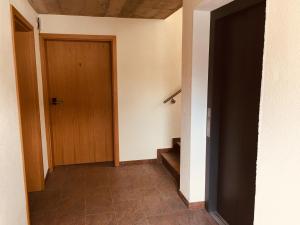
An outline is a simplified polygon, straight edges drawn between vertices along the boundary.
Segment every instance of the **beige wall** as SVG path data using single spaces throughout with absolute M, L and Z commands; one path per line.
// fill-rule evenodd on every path
M 125 19 L 113 18 L 104 18 L 69 16 L 41 15 L 42 33 L 81 34 L 106 35 L 117 35 L 117 59 L 118 79 L 119 105 L 120 161 L 147 159 L 156 158 L 156 149 L 171 146 L 171 137 L 180 137 L 180 96 L 178 99 L 178 103 L 174 105 L 164 105 L 162 100 L 180 88 L 181 80 L 181 62 L 182 12 L 180 10 L 166 20 Z
M 273 0 L 267 0 L 265 45 L 263 73 L 260 114 L 257 169 L 256 197 L 255 212 L 255 225 L 266 225 L 299 224 L 300 180 L 300 60 L 300 4 L 299 0 L 291 0 L 284 2 Z
M 14 69 L 11 22 L 10 3 L 14 5 L 31 23 L 34 23 L 36 16 L 35 12 L 31 8 L 25 0 L 1 0 L 0 3 L 0 106 L 0 179 L 0 225 L 27 225 L 26 206 L 26 201 L 23 171 L 23 164 L 21 152 L 21 146 L 19 128 L 19 118 L 17 104 L 16 87 Z

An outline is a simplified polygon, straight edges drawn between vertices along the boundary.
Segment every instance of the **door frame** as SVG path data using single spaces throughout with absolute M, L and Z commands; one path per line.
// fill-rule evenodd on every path
M 41 56 L 42 76 L 43 87 L 44 105 L 45 116 L 46 134 L 48 154 L 48 158 L 49 170 L 53 172 L 54 166 L 54 160 L 52 142 L 53 144 L 51 126 L 50 110 L 49 103 L 50 101 L 48 87 L 47 59 L 46 52 L 46 41 L 50 40 L 65 41 L 105 42 L 111 42 L 112 72 L 112 84 L 113 106 L 113 144 L 114 166 L 117 167 L 120 165 L 119 158 L 119 136 L 118 113 L 118 94 L 117 71 L 117 43 L 116 36 L 110 35 L 91 35 L 69 34 L 58 34 L 40 33 L 40 52 Z
M 23 27 L 26 32 L 30 32 L 33 41 L 35 45 L 34 27 L 11 3 L 10 8 L 11 25 L 12 39 L 13 54 L 16 84 L 16 89 L 18 109 L 19 124 L 20 128 L 19 130 L 21 141 L 21 153 L 23 165 L 23 178 L 25 193 L 26 215 L 27 224 L 30 225 L 31 223 L 30 218 L 29 201 L 27 183 L 26 178 L 25 159 L 23 141 L 22 127 L 21 116 L 21 107 L 19 93 L 19 85 L 18 81 L 19 79 L 17 61 L 15 38 L 15 30 L 16 22 Z M 41 188 L 43 191 L 45 185 L 43 161 L 42 148 L 42 144 L 39 153 L 39 161 L 38 163 L 40 168 L 41 178 Z M 37 77 L 36 58 L 36 52 L 34 47 L 33 52 L 35 57 L 34 60 L 34 76 Z M 39 101 L 38 103 L 38 112 L 40 117 Z M 37 96 L 37 100 L 39 100 L 39 96 Z M 38 89 L 38 83 L 36 83 L 37 87 Z M 41 130 L 41 123 L 40 128 Z
M 256 5 L 266 1 L 267 0 L 251 0 L 241 1 L 235 0 L 211 12 L 210 28 L 209 61 L 208 84 L 208 95 L 207 110 L 208 114 L 207 118 L 207 125 L 209 132 L 207 132 L 206 159 L 206 173 L 205 190 L 206 208 L 208 211 L 219 224 L 227 224 L 227 222 L 218 214 L 217 210 L 218 188 L 218 178 L 219 146 L 220 112 L 221 110 L 219 106 L 220 100 L 219 93 L 216 93 L 215 90 L 217 83 L 214 73 L 215 49 L 215 36 L 216 34 L 215 29 L 217 21 L 229 15 L 240 11 Z
M 34 28 L 20 12 L 12 5 L 10 6 L 11 10 L 12 37 L 13 47 L 13 52 L 16 83 L 17 99 L 18 103 L 19 119 L 20 129 L 22 148 L 22 153 L 24 165 L 24 173 L 25 171 L 25 155 L 23 143 L 24 136 L 22 131 L 21 112 L 21 104 L 19 94 L 19 74 L 17 62 L 17 57 L 15 37 L 15 28 L 16 24 L 22 27 L 26 32 L 30 33 L 31 39 L 35 47 Z M 36 55 L 36 51 L 34 46 L 33 52 L 34 58 L 33 69 L 34 73 L 33 75 L 36 79 L 36 86 L 37 90 L 36 95 L 37 112 L 39 117 L 38 126 L 39 124 L 40 144 L 40 151 L 38 151 L 38 161 L 37 163 L 39 167 L 40 178 L 40 183 L 38 189 L 43 190 L 45 185 L 44 172 L 43 160 L 42 147 L 42 136 L 41 132 L 40 111 L 39 99 L 38 84 L 37 76 Z M 27 187 L 27 181 L 26 183 L 26 189 Z M 26 176 L 25 179 L 26 182 Z

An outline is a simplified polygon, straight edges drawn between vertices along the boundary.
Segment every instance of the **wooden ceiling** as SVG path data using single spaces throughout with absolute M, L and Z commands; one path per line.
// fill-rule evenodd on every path
M 160 19 L 164 19 L 166 18 L 182 7 L 182 0 L 28 0 L 33 7 L 38 13 L 43 14 L 75 15 L 85 16 L 108 17 L 135 18 Z

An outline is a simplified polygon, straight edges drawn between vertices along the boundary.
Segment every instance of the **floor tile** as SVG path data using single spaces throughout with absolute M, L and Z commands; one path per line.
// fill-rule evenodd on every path
M 48 177 L 45 191 L 32 193 L 29 193 L 31 217 L 31 225 L 212 225 L 207 213 L 203 210 L 188 210 L 177 194 L 177 188 L 176 184 L 172 178 L 167 172 L 164 167 L 159 164 L 152 163 L 150 164 L 128 166 L 116 168 L 110 167 L 104 167 L 96 164 L 60 167 L 56 168 Z
M 98 214 L 88 215 L 86 217 L 86 225 L 118 225 L 116 219 L 116 217 L 115 212 L 108 212 L 104 213 L 100 213 Z
M 60 198 L 59 205 L 57 208 L 59 211 L 78 214 L 81 213 L 85 214 L 85 199 L 83 193 L 76 193 L 76 192 L 71 194 L 66 191 L 64 192 L 62 192 L 62 197 Z M 77 195 L 79 196 L 74 196 Z
M 147 217 L 148 217 L 167 214 L 171 212 L 171 209 L 167 202 L 163 200 L 164 199 L 159 196 L 155 196 L 151 197 L 147 197 L 143 198 L 143 210 L 144 210 Z
M 45 185 L 45 190 L 61 190 L 64 182 L 65 181 L 67 177 L 66 168 L 62 167 L 59 167 L 55 169 L 55 172 L 49 173 L 46 180 Z
M 110 187 L 111 185 L 111 179 L 108 174 L 104 169 L 102 173 L 101 171 L 103 170 L 97 171 L 99 170 L 93 170 L 95 171 L 87 172 L 85 175 L 86 188 L 91 191 L 94 189 L 100 188 L 103 187 Z
M 207 219 L 204 214 L 191 212 L 190 210 L 184 210 L 186 211 L 182 211 L 175 213 L 169 214 L 153 217 L 148 218 L 149 220 L 150 225 L 211 225 Z
M 45 212 L 35 213 L 31 213 L 30 217 L 30 221 L 32 225 L 55 225 L 55 221 L 52 219 L 55 218 L 55 212 L 51 211 L 53 212 L 43 213 Z
M 147 219 L 141 206 L 142 206 L 142 202 L 140 201 L 128 201 L 124 202 L 118 203 L 114 205 L 116 212 L 116 216 L 118 225 L 148 225 Z
M 139 188 L 127 187 L 112 187 L 111 191 L 112 195 L 112 199 L 114 203 L 127 201 L 134 200 L 138 200 L 139 196 L 141 196 L 141 191 L 143 191 Z
M 46 191 L 42 192 L 38 192 L 30 193 L 30 202 L 29 200 L 30 210 L 33 212 L 43 212 L 56 210 L 58 208 L 60 199 L 61 199 L 61 192 L 59 191 Z
M 86 212 L 88 214 L 96 214 L 106 212 L 110 212 L 114 210 L 113 205 L 111 194 L 111 190 L 108 188 L 100 188 L 93 192 L 87 193 L 87 196 L 85 200 Z
M 54 220 L 55 221 L 55 225 L 85 225 L 85 217 L 84 213 L 79 213 L 69 212 L 59 211 L 56 216 Z

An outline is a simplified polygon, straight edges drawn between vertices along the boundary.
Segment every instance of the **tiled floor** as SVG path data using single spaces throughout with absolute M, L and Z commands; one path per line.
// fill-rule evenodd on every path
M 188 210 L 178 196 L 176 190 L 176 186 L 171 177 L 160 164 L 150 164 L 129 166 L 117 168 L 105 167 L 98 165 L 86 165 L 62 167 L 56 168 L 52 174 L 48 178 L 45 192 L 30 193 L 30 199 L 31 221 L 32 225 L 210 225 L 207 214 L 202 210 Z

